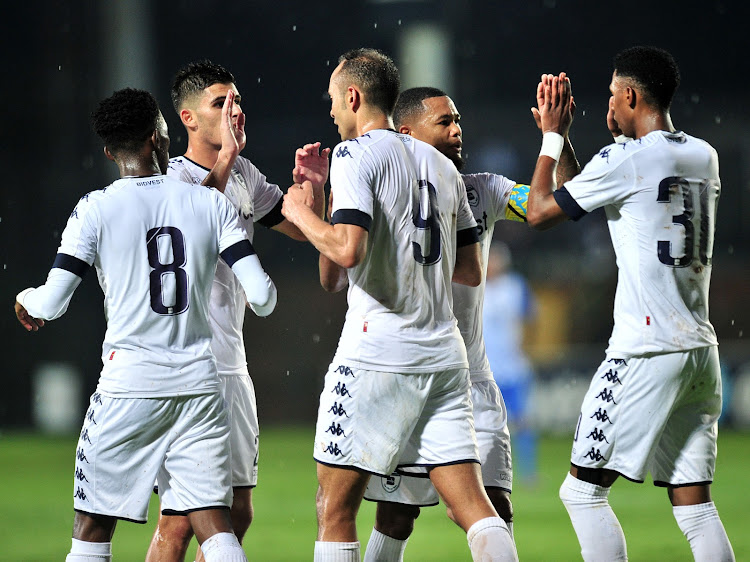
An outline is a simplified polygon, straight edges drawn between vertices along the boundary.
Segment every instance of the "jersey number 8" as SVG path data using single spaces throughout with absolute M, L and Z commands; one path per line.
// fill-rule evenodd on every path
M 185 269 L 186 259 L 184 237 L 179 228 L 166 226 L 150 229 L 147 233 L 146 238 L 149 264 L 152 269 L 149 277 L 150 283 L 150 304 L 153 311 L 161 315 L 177 315 L 186 311 L 189 305 L 188 294 L 188 277 Z M 171 247 L 172 263 L 161 263 L 161 257 L 165 254 L 167 238 Z M 160 244 L 164 250 L 160 253 Z

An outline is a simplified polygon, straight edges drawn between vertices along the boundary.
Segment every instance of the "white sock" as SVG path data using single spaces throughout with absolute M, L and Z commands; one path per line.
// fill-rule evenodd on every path
M 314 562 L 360 562 L 360 544 L 358 541 L 354 542 L 330 542 L 316 541 L 314 551 Z
M 568 474 L 560 489 L 560 497 L 567 510 L 580 544 L 582 557 L 586 561 L 606 561 L 610 562 L 627 560 L 627 548 L 624 534 L 617 518 L 608 502 L 609 489 L 580 480 Z
M 236 536 L 232 533 L 225 532 L 221 532 L 213 535 L 204 541 L 200 546 L 206 562 L 247 562 L 247 558 Z
M 467 538 L 474 562 L 517 562 L 518 558 L 515 546 L 506 523 L 501 517 L 487 517 L 476 522 L 467 530 Z
M 689 543 L 695 560 L 700 562 L 704 561 L 729 562 L 735 560 L 735 556 L 723 525 L 719 517 L 718 512 L 713 502 L 694 505 L 673 507 L 673 514 L 679 526 Z
M 82 541 L 73 538 L 70 552 L 66 558 L 66 562 L 109 562 L 112 560 L 111 549 L 111 542 L 102 543 Z
M 396 539 L 379 532 L 377 529 L 373 528 L 373 530 L 368 541 L 363 562 L 403 562 L 403 555 L 408 539 L 402 540 Z

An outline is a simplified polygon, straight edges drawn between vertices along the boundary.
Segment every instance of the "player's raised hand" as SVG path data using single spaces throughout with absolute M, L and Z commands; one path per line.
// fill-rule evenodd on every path
M 15 312 L 18 320 L 27 331 L 38 331 L 39 328 L 43 327 L 45 323 L 42 319 L 38 319 L 30 316 L 25 308 L 17 300 L 15 303 Z
M 302 148 L 298 148 L 295 153 L 295 166 L 293 170 L 293 181 L 300 184 L 305 181 L 310 181 L 314 188 L 319 188 L 324 186 L 328 178 L 329 166 L 329 156 L 331 149 L 327 148 L 320 150 L 321 142 L 306 144 Z
M 620 128 L 615 118 L 614 109 L 614 96 L 611 96 L 609 100 L 608 110 L 606 119 L 608 128 L 614 139 L 615 138 L 623 134 L 623 132 Z
M 230 89 L 227 92 L 222 109 L 222 118 L 220 128 L 221 143 L 222 141 L 221 151 L 232 155 L 235 157 L 243 150 L 246 144 L 245 121 L 245 115 L 234 102 L 235 98 L 235 92 Z
M 567 137 L 571 125 L 575 106 L 573 102 L 570 82 L 564 72 L 557 76 L 549 75 L 543 75 L 537 90 L 537 107 L 542 132 L 555 132 Z

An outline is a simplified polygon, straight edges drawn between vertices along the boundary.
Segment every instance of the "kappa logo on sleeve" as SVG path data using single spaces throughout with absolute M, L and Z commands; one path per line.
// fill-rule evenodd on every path
M 340 146 L 337 151 L 336 153 L 336 157 L 338 158 L 347 156 L 352 157 L 351 153 L 350 152 L 346 146 Z

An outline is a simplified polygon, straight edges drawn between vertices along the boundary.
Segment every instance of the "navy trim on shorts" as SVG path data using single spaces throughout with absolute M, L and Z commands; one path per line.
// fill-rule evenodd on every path
M 340 224 L 349 224 L 359 226 L 363 228 L 369 232 L 372 221 L 372 217 L 366 213 L 357 209 L 339 209 L 331 216 L 331 225 Z
M 571 466 L 574 466 L 579 469 L 590 470 L 608 470 L 616 473 L 621 476 L 627 480 L 641 485 L 645 481 L 629 477 L 621 472 L 612 469 L 606 468 L 596 468 L 588 467 L 577 465 L 571 462 Z M 591 483 L 581 478 L 576 478 L 582 481 Z
M 672 484 L 662 481 L 653 481 L 654 486 L 661 487 L 665 487 L 680 488 L 690 486 L 703 486 L 712 484 L 712 480 L 708 480 L 710 481 L 696 482 L 692 483 Z
M 281 223 L 285 218 L 282 213 L 283 198 L 282 196 L 272 210 L 270 211 L 260 219 L 257 222 L 269 229 Z
M 232 486 L 233 489 L 253 489 L 257 486 L 255 485 L 243 485 L 239 486 Z
M 413 464 L 401 464 L 396 467 L 396 472 L 403 475 L 404 473 L 400 472 L 399 473 L 399 469 L 405 467 L 423 467 L 429 470 L 437 467 L 448 466 L 459 464 L 473 463 L 480 464 L 480 461 L 472 458 L 473 459 L 466 459 L 453 461 L 444 463 L 434 464 L 428 464 L 424 463 L 420 464 L 417 463 Z M 405 474 L 410 476 L 415 473 L 407 473 Z
M 501 486 L 483 486 L 487 489 L 494 489 L 501 490 L 508 493 L 508 494 L 512 494 L 512 490 Z
M 254 255 L 256 253 L 252 245 L 249 240 L 245 239 L 238 242 L 227 248 L 220 254 L 222 258 L 227 264 L 231 268 L 236 262 L 245 257 Z
M 577 221 L 588 213 L 583 209 L 579 205 L 564 186 L 563 186 L 553 192 L 554 199 L 560 207 L 568 216 L 572 220 Z
M 148 522 L 145 520 L 139 520 L 122 517 L 118 516 L 99 513 L 88 512 L 86 511 L 74 508 L 74 511 L 80 513 L 85 514 L 93 518 L 105 516 L 103 517 L 110 517 L 119 520 L 126 521 L 139 524 L 145 524 Z
M 58 253 L 55 258 L 52 267 L 66 270 L 82 278 L 91 266 L 86 262 L 73 256 L 63 253 Z
M 461 247 L 470 245 L 479 242 L 479 231 L 478 227 L 471 227 L 473 228 L 464 229 L 457 231 L 457 247 Z
M 365 496 L 363 499 L 367 501 L 381 503 L 387 503 L 397 505 L 403 505 L 415 507 L 431 507 L 439 505 L 439 501 L 432 503 L 408 503 L 391 501 L 371 499 Z
M 218 505 L 216 506 L 209 506 L 191 509 L 182 511 L 178 511 L 169 509 L 162 510 L 160 514 L 167 516 L 186 516 L 191 513 L 207 510 L 214 509 L 224 509 L 229 510 L 230 508 L 224 505 Z

